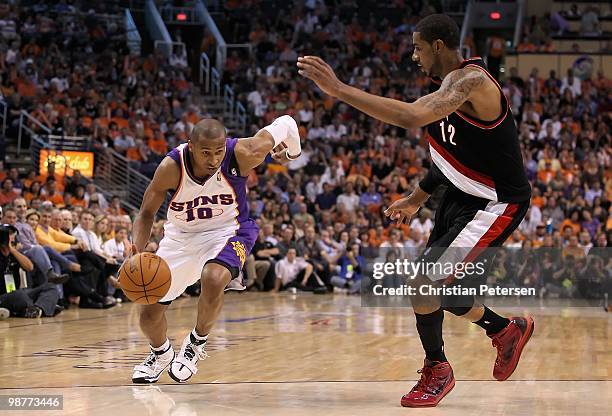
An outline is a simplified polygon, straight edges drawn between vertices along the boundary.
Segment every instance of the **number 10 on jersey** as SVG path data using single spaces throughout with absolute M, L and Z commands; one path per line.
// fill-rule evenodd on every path
M 456 146 L 456 143 L 453 141 L 455 133 L 455 128 L 452 124 L 448 124 L 446 128 L 445 127 L 445 122 L 441 121 L 439 124 L 441 128 L 442 139 L 445 143 L 447 142 L 446 137 L 446 133 L 450 134 L 449 135 L 449 139 L 448 140 L 451 144 Z

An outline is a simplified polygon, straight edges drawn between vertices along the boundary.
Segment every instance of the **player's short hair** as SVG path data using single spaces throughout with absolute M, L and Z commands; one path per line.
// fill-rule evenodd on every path
M 460 34 L 458 25 L 452 18 L 444 14 L 433 14 L 424 18 L 418 22 L 414 31 L 420 33 L 421 38 L 431 44 L 436 40 L 442 40 L 448 49 L 458 49 L 460 42 Z
M 191 134 L 191 139 L 195 140 L 202 139 L 216 139 L 221 137 L 226 138 L 227 132 L 223 124 L 217 120 L 209 118 L 200 120 L 193 128 Z

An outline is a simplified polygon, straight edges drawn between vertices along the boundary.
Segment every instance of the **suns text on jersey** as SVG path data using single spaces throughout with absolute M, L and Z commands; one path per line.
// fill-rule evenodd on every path
M 213 195 L 199 196 L 191 201 L 179 202 L 174 201 L 170 203 L 170 210 L 177 212 L 184 212 L 181 218 L 188 222 L 198 219 L 207 219 L 218 215 L 221 210 L 208 207 L 206 205 L 231 205 L 235 202 L 233 194 L 220 194 L 218 195 Z

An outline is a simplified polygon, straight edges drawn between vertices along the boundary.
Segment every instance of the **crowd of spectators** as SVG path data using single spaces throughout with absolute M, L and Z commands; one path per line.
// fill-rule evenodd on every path
M 573 4 L 569 10 L 563 10 L 545 14 L 541 16 L 531 16 L 525 19 L 521 41 L 516 47 L 516 52 L 527 53 L 535 53 L 570 52 L 577 53 L 586 52 L 581 50 L 580 42 L 575 42 L 567 49 L 557 47 L 555 40 L 598 40 L 600 45 L 589 47 L 589 52 L 612 52 L 612 33 L 606 25 L 612 22 L 612 16 L 609 5 L 600 9 L 591 5 L 580 6 Z M 572 28 L 571 21 L 581 22 L 576 27 Z
M 395 227 L 383 214 L 384 208 L 414 188 L 431 164 L 422 129 L 403 130 L 385 125 L 325 96 L 295 71 L 296 55 L 315 51 L 330 63 L 341 79 L 370 92 L 409 102 L 427 92 L 428 81 L 411 62 L 411 32 L 420 16 L 431 11 L 426 2 L 412 4 L 413 11 L 392 19 L 357 16 L 355 3 L 346 0 L 336 7 L 314 0 L 292 9 L 280 8 L 263 20 L 257 13 L 248 14 L 241 2 L 226 2 L 228 15 L 245 27 L 254 52 L 247 60 L 230 52 L 224 77 L 248 106 L 252 133 L 282 114 L 291 114 L 299 123 L 303 146 L 303 156 L 285 166 L 269 162 L 252 171 L 248 181 L 250 211 L 260 226 L 260 234 L 243 270 L 249 290 L 301 289 L 323 293 L 334 287 L 357 294 L 361 277 L 367 274 L 366 261 L 378 257 L 378 248 L 387 248 L 397 257 L 414 257 L 424 247 L 433 226 L 437 193 L 410 223 Z M 76 36 L 67 24 L 46 23 L 51 28 L 42 39 L 39 28 L 27 33 L 29 13 L 3 8 L 0 16 L 15 18 L 17 36 L 0 55 L 1 86 L 12 112 L 24 107 L 53 129 L 73 129 L 78 134 L 91 135 L 96 152 L 112 147 L 151 172 L 170 147 L 182 142 L 195 122 L 206 114 L 190 97 L 191 82 L 185 69 L 170 66 L 160 54 L 143 58 L 129 56 L 122 40 L 101 29 L 102 42 L 95 43 L 90 30 Z M 561 79 L 553 72 L 545 79 L 535 70 L 524 80 L 512 68 L 501 82 L 518 125 L 525 166 L 533 188 L 532 205 L 523 223 L 506 244 L 511 247 L 556 248 L 561 259 L 540 266 L 541 276 L 522 270 L 511 273 L 516 284 L 533 284 L 543 296 L 583 296 L 575 271 L 600 266 L 586 259 L 592 248 L 609 246 L 612 234 L 610 135 L 611 81 L 601 72 L 581 80 L 569 70 Z M 57 285 L 60 307 L 72 301 L 86 307 L 112 307 L 117 301 L 115 271 L 123 257 L 132 222 L 117 196 L 109 201 L 76 171 L 72 177 L 56 175 L 51 165 L 49 174 L 39 177 L 34 170 L 21 179 L 15 168 L 0 166 L 0 204 L 15 222 L 32 228 L 17 235 L 18 251 L 33 258 L 32 280 Z M 154 251 L 163 234 L 163 219 L 155 223 L 147 250 Z M 33 87 L 31 96 L 19 94 L 24 83 Z M 603 271 L 612 270 L 610 260 L 603 255 Z M 197 286 L 187 290 L 197 295 Z
M 80 10 L 72 6 L 67 10 L 59 5 L 50 6 L 40 5 L 28 8 L 19 8 L 5 4 L 0 6 L 0 20 L 11 33 L 0 38 L 0 92 L 9 109 L 8 134 L 15 136 L 21 110 L 25 110 L 45 128 L 57 135 L 91 137 L 90 148 L 97 154 L 111 148 L 129 159 L 134 167 L 148 173 L 157 165 L 168 149 L 185 139 L 186 133 L 195 122 L 207 114 L 204 107 L 193 102 L 193 84 L 190 79 L 190 70 L 181 59 L 167 58 L 159 51 L 145 57 L 131 55 L 127 47 L 122 15 L 102 15 L 91 9 Z M 31 124 L 32 129 L 41 133 L 42 126 Z
M 281 229 L 271 235 L 283 235 L 282 228 L 290 228 L 297 243 L 309 225 L 315 227 L 314 241 L 322 242 L 331 236 L 331 262 L 323 258 L 323 263 L 334 264 L 357 243 L 361 251 L 389 244 L 409 248 L 413 254 L 423 247 L 432 226 L 431 210 L 436 208 L 436 198 L 409 224 L 394 232 L 381 210 L 412 189 L 429 167 L 427 144 L 420 129 L 403 131 L 376 121 L 319 92 L 312 83 L 296 75 L 295 62 L 298 55 L 317 53 L 332 66 L 340 79 L 372 93 L 407 101 L 427 93 L 428 81 L 411 61 L 411 32 L 419 18 L 432 10 L 425 2 L 416 2 L 409 6 L 397 2 L 397 7 L 413 7 L 413 13 L 388 13 L 363 19 L 354 2 L 340 2 L 337 7 L 318 1 L 306 1 L 302 7 L 265 9 L 267 25 L 263 25 L 259 15 L 245 13 L 247 7 L 235 2 L 226 9 L 227 21 L 239 22 L 241 31 L 246 32 L 255 52 L 249 59 L 230 57 L 225 76 L 249 107 L 253 132 L 280 115 L 290 112 L 299 122 L 304 151 L 303 156 L 286 167 L 269 166 L 258 169 L 250 185 L 259 190 L 260 200 L 252 203 L 252 213 L 264 224 L 272 223 Z M 553 71 L 544 78 L 535 67 L 527 79 L 520 79 L 515 68 L 509 68 L 501 82 L 517 122 L 525 166 L 533 188 L 532 208 L 508 245 L 557 248 L 564 256 L 578 260 L 578 254 L 564 249 L 576 243 L 585 255 L 591 247 L 604 247 L 610 244 L 612 235 L 610 121 L 612 82 L 601 70 L 579 79 L 570 67 L 562 77 Z M 311 259 L 311 254 L 297 247 L 297 255 Z M 311 218 L 302 218 L 300 213 L 307 213 Z M 268 2 L 256 2 L 263 8 Z M 611 265 L 606 258 L 606 271 Z
M 57 176 L 51 163 L 49 174 L 38 176 L 32 171 L 24 180 L 15 175 L 3 177 L 2 203 L 3 207 L 0 213 L 0 222 L 7 226 L 11 239 L 9 246 L 26 257 L 31 263 L 27 276 L 21 278 L 15 269 L 10 269 L 16 263 L 7 260 L 6 266 L 14 276 L 14 289 L 31 289 L 51 285 L 57 293 L 57 302 L 49 307 L 39 306 L 38 311 L 43 311 L 45 316 L 53 316 L 73 303 L 81 307 L 98 309 L 112 307 L 125 299 L 118 289 L 117 274 L 119 266 L 128 255 L 128 239 L 132 226 L 132 218 L 122 207 L 118 196 L 109 200 L 76 171 L 72 177 Z M 36 308 L 27 309 L 28 305 L 22 302 L 13 303 L 11 298 L 19 295 L 3 285 L 0 289 L 0 308 L 8 301 L 17 315 L 38 316 Z M 156 222 L 151 239 L 145 250 L 151 252 L 156 251 L 161 232 L 161 224 Z M 32 188 L 37 183 L 44 183 L 45 187 Z M 5 176 L 7 172 L 0 170 L 0 176 Z

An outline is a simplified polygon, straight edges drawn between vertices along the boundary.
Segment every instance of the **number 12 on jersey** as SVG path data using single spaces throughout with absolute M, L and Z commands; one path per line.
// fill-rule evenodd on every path
M 446 144 L 446 132 L 450 133 L 449 140 L 448 140 L 451 144 L 456 146 L 456 143 L 453 141 L 455 133 L 455 128 L 452 124 L 448 124 L 446 130 L 445 127 L 445 122 L 441 121 L 439 124 L 441 128 L 442 139 Z

